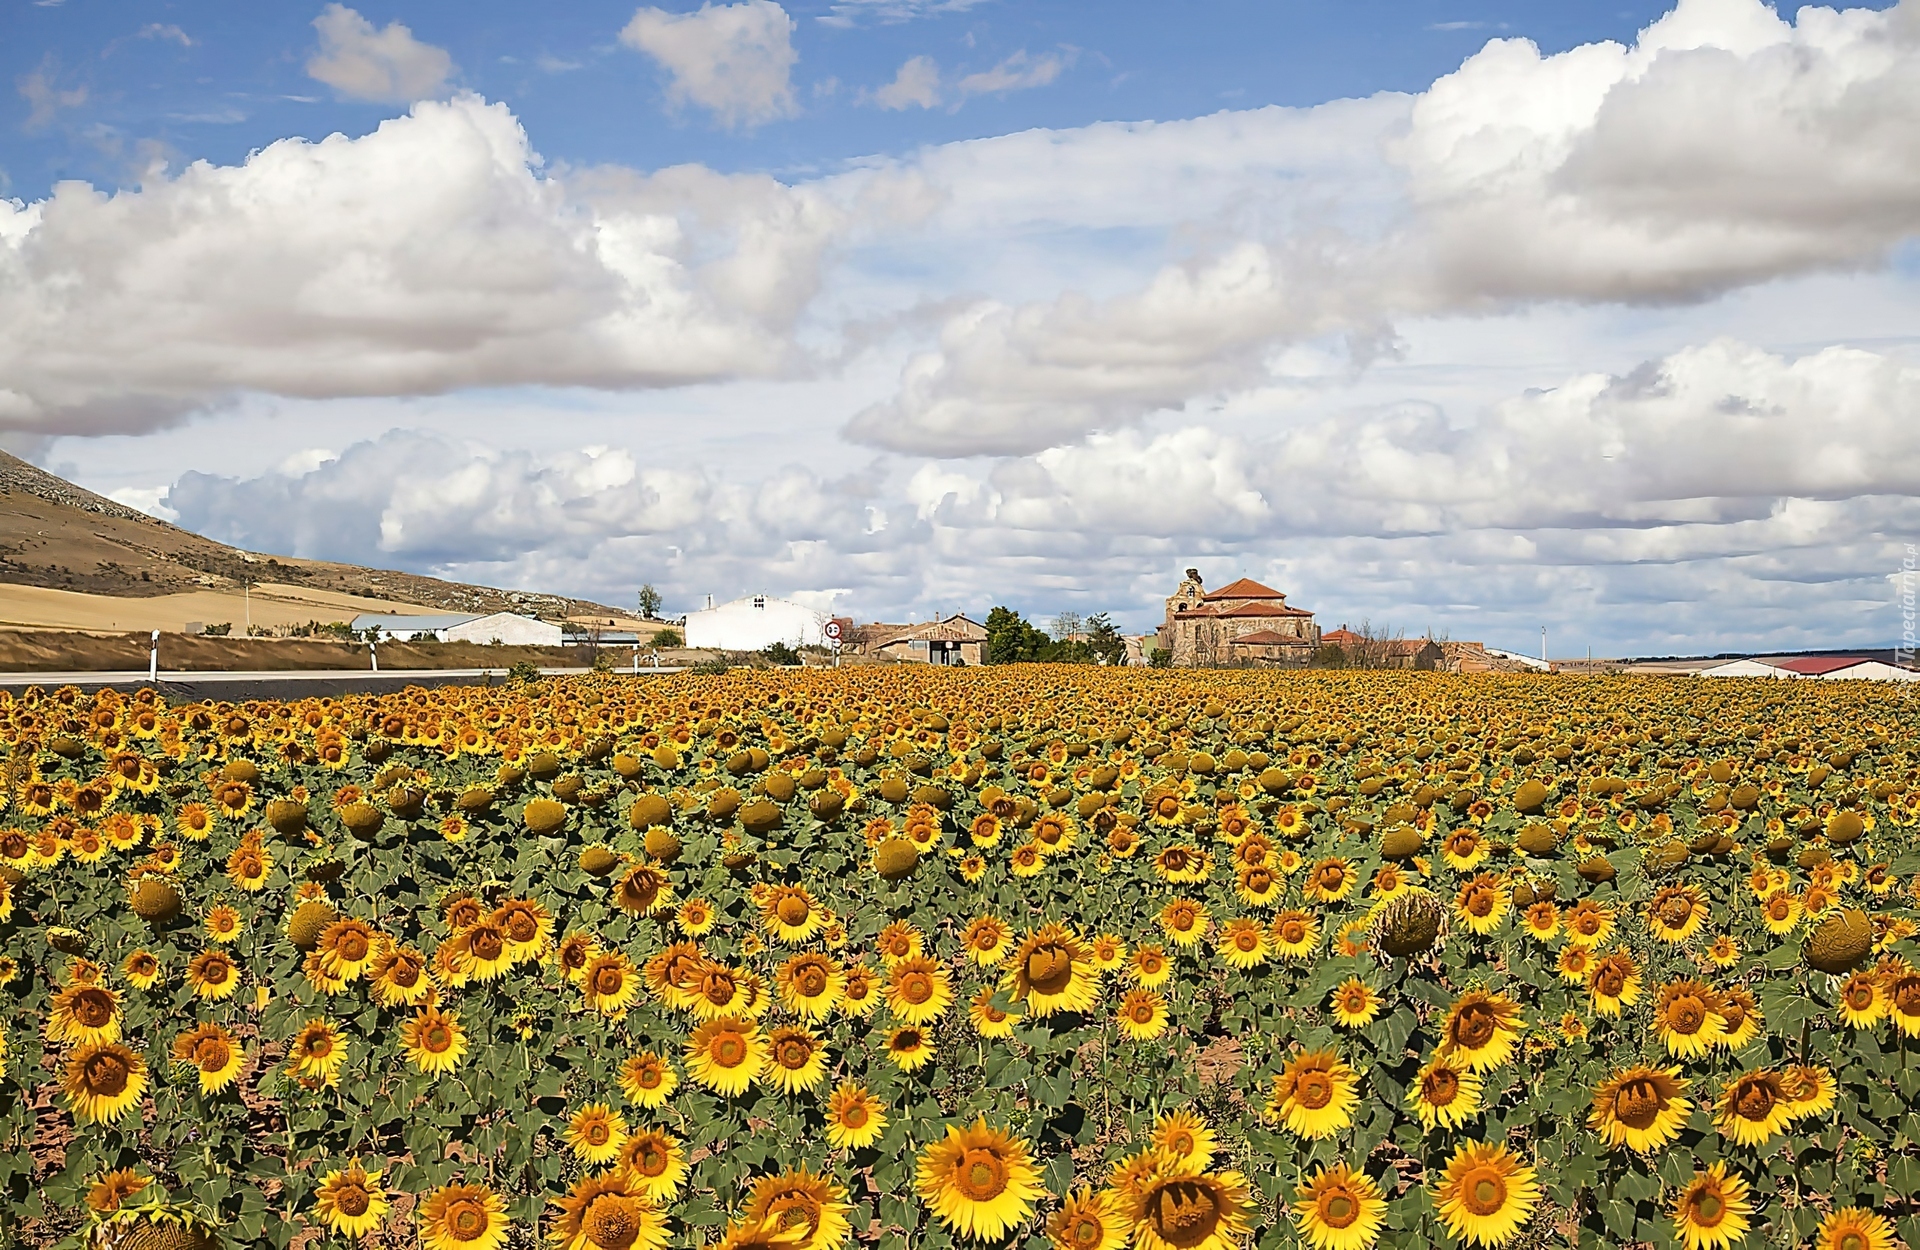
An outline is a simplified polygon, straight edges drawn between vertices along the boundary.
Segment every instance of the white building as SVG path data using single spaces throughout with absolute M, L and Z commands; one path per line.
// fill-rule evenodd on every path
M 362 614 L 351 621 L 351 629 L 362 632 L 377 628 L 383 638 L 401 641 L 464 641 L 488 644 L 559 646 L 563 642 L 561 626 L 531 617 L 504 612 L 486 614 L 455 613 L 424 615 Z
M 1738 659 L 1696 671 L 1696 677 L 1760 677 L 1782 679 L 1799 679 L 1803 674 L 1772 664 L 1752 659 Z
M 801 604 L 765 595 L 751 595 L 686 615 L 685 640 L 687 647 L 733 651 L 757 651 L 779 641 L 790 646 L 825 645 L 823 627 L 829 617 Z

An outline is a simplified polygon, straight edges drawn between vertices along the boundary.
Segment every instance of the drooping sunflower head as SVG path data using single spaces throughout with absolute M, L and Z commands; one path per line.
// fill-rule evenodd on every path
M 799 1247 L 839 1247 L 852 1236 L 845 1191 L 837 1182 L 803 1167 L 756 1179 L 748 1197 L 746 1219 L 796 1239 Z

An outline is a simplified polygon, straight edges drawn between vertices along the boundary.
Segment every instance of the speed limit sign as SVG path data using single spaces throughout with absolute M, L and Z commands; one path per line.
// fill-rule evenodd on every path
M 836 620 L 830 620 L 825 625 L 823 631 L 828 641 L 837 644 L 841 639 L 842 631 L 840 623 Z

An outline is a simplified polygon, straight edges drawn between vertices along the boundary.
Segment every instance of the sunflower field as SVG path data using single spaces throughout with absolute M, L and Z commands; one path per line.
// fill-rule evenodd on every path
M 346 1243 L 431 1250 L 920 1247 L 1218 1250 L 1240 1247 L 1920 1247 L 1920 717 L 1909 691 L 1852 683 L 1358 673 L 1156 672 L 1020 665 L 576 679 L 279 703 L 169 705 L 151 691 L 0 696 L 0 1244 L 163 1250 Z

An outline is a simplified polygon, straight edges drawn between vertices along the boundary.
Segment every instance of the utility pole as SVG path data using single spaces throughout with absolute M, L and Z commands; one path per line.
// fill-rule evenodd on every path
M 246 636 L 251 637 L 250 592 L 250 579 L 243 579 L 243 595 L 245 611 L 245 626 Z
M 151 634 L 149 673 L 149 682 L 157 682 L 157 648 L 160 635 L 160 630 L 154 629 Z
M 1548 658 L 1547 635 L 1547 628 L 1543 625 L 1541 629 L 1542 646 L 1541 657 L 1543 663 L 1550 663 Z

